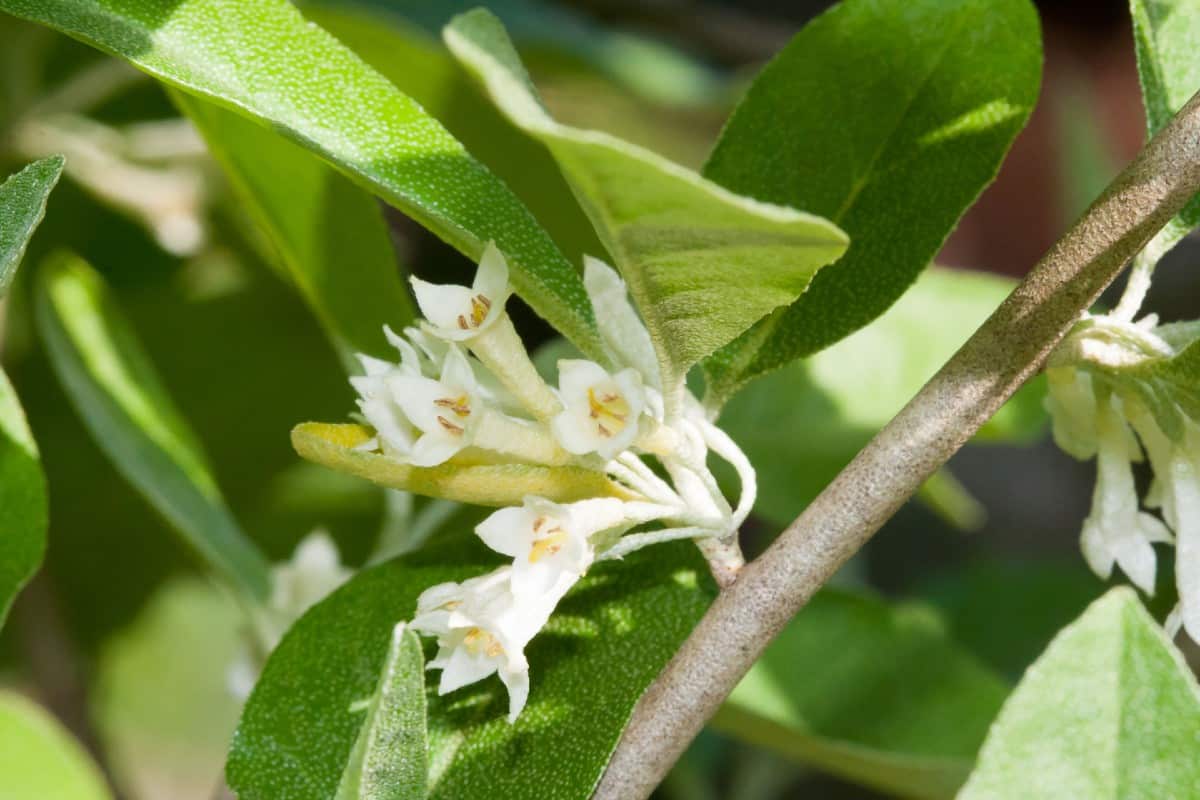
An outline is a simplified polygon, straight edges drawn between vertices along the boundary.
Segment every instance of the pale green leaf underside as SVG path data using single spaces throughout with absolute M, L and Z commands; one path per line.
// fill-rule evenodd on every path
M 0 298 L 5 295 L 23 255 L 30 237 L 44 215 L 49 195 L 59 179 L 65 162 L 61 156 L 55 156 L 32 163 L 0 184 Z
M 950 798 L 968 775 L 975 753 L 1009 689 L 1001 679 L 946 639 L 942 623 L 929 608 L 892 609 L 876 599 L 825 589 L 791 622 L 732 693 L 713 722 L 717 728 L 852 781 L 906 797 Z
M 959 798 L 965 800 L 1058 800 L 1062 798 L 1087 798 L 1095 800 L 1157 800 L 1194 797 L 1200 782 L 1200 690 L 1185 662 L 1130 589 L 1120 587 L 1109 592 L 1060 633 L 1029 670 L 997 718 L 980 755 L 979 764 Z
M 396 357 L 381 331 L 385 324 L 399 330 L 414 320 L 413 305 L 399 274 L 388 228 L 376 200 L 305 149 L 235 113 L 194 96 L 172 92 L 174 102 L 197 127 L 272 249 L 286 274 L 313 311 L 349 368 L 356 372 L 361 368 L 351 357 L 356 351 L 379 357 Z
M 224 503 L 198 443 L 162 385 L 135 334 L 122 315 L 98 273 L 76 256 L 60 252 L 42 264 L 37 274 L 35 306 L 38 328 L 53 366 L 65 390 L 96 442 L 130 483 L 166 517 L 210 566 L 250 597 L 264 598 L 269 588 L 268 566 L 252 543 L 244 535 Z
M 428 754 L 423 646 L 416 633 L 401 624 L 394 630 L 377 686 L 364 713 L 365 717 L 334 800 L 425 800 Z
M 332 424 L 311 422 L 299 425 L 292 432 L 292 443 L 299 455 L 312 462 L 369 480 L 384 487 L 476 505 L 493 506 L 520 505 L 528 494 L 563 503 L 594 497 L 608 496 L 630 499 L 629 492 L 600 472 L 571 466 L 557 467 L 511 463 L 480 463 L 458 458 L 432 468 L 414 467 L 381 454 L 355 449 L 373 436 L 370 430 L 356 424 Z
M 111 797 L 100 772 L 84 750 L 50 714 L 26 698 L 13 692 L 0 692 L 0 797 L 16 800 L 23 798 L 53 798 L 57 800 L 106 800 Z
M 496 105 L 511 121 L 548 146 L 625 279 L 651 333 L 668 382 L 685 374 L 689 367 L 722 346 L 772 310 L 799 297 L 819 268 L 839 257 L 846 247 L 845 235 L 826 220 L 788 208 L 761 203 L 734 194 L 653 153 L 607 134 L 565 126 L 554 121 L 543 107 L 502 25 L 490 12 L 481 9 L 456 17 L 444 32 L 450 50 L 479 79 Z
M 501 797 L 576 800 L 590 796 L 637 699 L 701 617 L 712 595 L 705 568 L 690 544 L 680 543 L 634 554 L 621 563 L 597 564 L 560 604 L 546 629 L 525 649 L 531 672 L 530 702 L 514 724 L 506 722 L 507 694 L 496 676 L 439 698 L 429 692 L 430 771 L 428 779 L 430 800 L 495 800 Z M 497 565 L 473 537 L 434 541 L 417 554 L 363 572 L 303 616 L 273 652 L 246 707 L 231 749 L 226 776 L 241 800 L 325 800 L 334 795 L 359 733 L 364 714 L 352 708 L 375 690 L 396 621 L 411 619 L 419 593 L 433 584 L 475 576 Z
M 438 122 L 330 35 L 308 21 L 286 0 L 0 0 L 0 10 L 48 25 L 124 59 L 166 83 L 232 108 L 309 148 L 474 260 L 493 239 L 509 258 L 513 287 L 535 310 L 587 352 L 600 352 L 593 316 L 577 272 L 507 187 L 475 160 Z
M 1009 147 L 1037 100 L 1042 65 L 1038 16 L 1029 0 L 844 0 L 808 24 L 758 76 L 731 117 L 703 171 L 705 176 L 729 189 L 762 200 L 802 208 L 830 219 L 850 235 L 851 245 L 842 259 L 818 273 L 808 291 L 789 307 L 775 312 L 705 363 L 712 405 L 718 406 L 747 381 L 823 349 L 871 321 L 894 303 L 931 261 L 966 209 L 995 175 Z
M 1159 132 L 1200 87 L 1200 60 L 1196 57 L 1200 44 L 1200 5 L 1192 0 L 1130 0 L 1136 57 L 1149 136 Z M 1200 222 L 1200 196 L 1189 202 L 1171 224 L 1172 238 L 1178 240 Z

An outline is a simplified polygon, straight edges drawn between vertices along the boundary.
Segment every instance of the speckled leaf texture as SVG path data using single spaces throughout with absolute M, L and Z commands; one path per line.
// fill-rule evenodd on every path
M 918 606 L 892 608 L 874 597 L 827 589 L 820 592 L 784 630 L 736 688 L 713 721 L 716 728 L 798 761 L 838 775 L 848 780 L 906 798 L 949 798 L 966 780 L 978 748 L 1009 690 L 1007 683 L 946 637 L 944 621 L 932 609 Z
M 2 626 L 15 596 L 40 565 L 45 550 L 48 515 L 46 488 L 37 448 L 16 395 L 4 372 L 0 369 L 0 622 Z M 44 215 L 48 197 L 60 177 L 64 162 L 60 156 L 32 163 L 0 185 L 0 299 L 6 293 L 31 236 Z
M 1038 17 L 1029 0 L 846 0 L 809 23 L 757 78 L 730 119 L 704 171 L 705 176 L 734 191 L 765 201 L 791 205 L 829 218 L 851 236 L 850 248 L 841 260 L 820 272 L 800 300 L 768 317 L 706 363 L 712 404 L 717 405 L 749 380 L 830 345 L 882 314 L 929 264 L 966 209 L 994 177 L 1014 137 L 1021 130 L 1037 98 L 1042 64 Z
M 397 265 L 389 231 L 377 200 L 305 149 L 235 113 L 194 96 L 172 92 L 174 102 L 196 126 L 258 228 L 265 237 L 284 275 L 298 288 L 348 367 L 357 372 L 361 369 L 352 354 L 360 352 L 383 358 L 396 357 L 381 330 L 386 323 L 398 331 L 413 321 L 414 309 Z
M 315 152 L 471 258 L 478 259 L 488 241 L 494 240 L 509 259 L 513 286 L 531 307 L 586 352 L 600 353 L 594 319 L 579 274 L 508 188 L 470 155 L 435 119 L 325 31 L 306 20 L 287 0 L 0 0 L 0 11 L 43 23 L 124 59 L 170 85 L 211 100 L 263 123 Z
M 659 546 L 619 562 L 596 565 L 560 604 L 549 624 L 525 650 L 532 670 L 529 704 L 513 726 L 506 721 L 507 695 L 496 677 L 437 698 L 430 687 L 430 752 L 429 797 L 438 800 L 523 798 L 583 800 L 591 794 L 636 701 L 702 615 L 714 591 L 693 546 L 685 544 Z M 418 593 L 432 584 L 478 575 L 491 568 L 470 555 L 464 560 L 481 566 L 444 566 L 464 562 L 462 552 L 426 552 L 365 571 L 307 613 L 289 632 L 271 656 L 246 707 L 234 739 L 227 771 L 228 781 L 241 800 L 326 800 L 334 795 L 365 717 L 350 706 L 372 696 L 395 623 L 412 617 Z
M 196 437 L 174 405 L 137 338 L 97 272 L 79 257 L 60 251 L 38 267 L 35 291 L 35 320 L 52 365 L 66 393 L 99 447 L 132 485 L 175 526 L 188 545 L 235 588 L 251 598 L 265 598 L 269 590 L 268 567 L 259 552 L 245 536 L 225 504 Z
M 809 214 L 740 197 L 651 152 L 604 133 L 561 125 L 548 115 L 502 24 L 490 11 L 479 9 L 455 18 L 444 32 L 450 50 L 480 81 L 497 107 L 515 124 L 548 147 L 625 280 L 652 336 L 667 386 L 683 378 L 689 367 L 731 340 L 776 307 L 790 303 L 803 292 L 818 269 L 844 253 L 846 237 L 834 224 Z
M 1196 56 L 1200 45 L 1200 4 L 1194 0 L 1130 0 L 1138 72 L 1141 85 L 1149 135 L 1157 133 L 1200 87 L 1200 59 Z M 1200 222 L 1200 195 L 1190 201 L 1172 223 L 1176 238 L 1180 238 Z
M 1117 588 L 1093 604 L 1077 621 L 1066 627 L 1028 671 L 995 722 L 982 751 L 978 766 L 958 800 L 1061 800 L 1066 797 L 1093 800 L 1190 800 L 1200 791 L 1200 688 L 1182 656 L 1128 588 Z
M 341 780 L 335 800 L 424 800 L 427 794 L 428 750 L 423 651 L 420 637 L 401 623 L 394 628 L 376 689 L 365 711 L 365 717 Z
M 83 748 L 53 716 L 23 696 L 4 690 L 0 695 L 0 797 L 10 800 L 41 798 L 59 800 L 110 800 L 111 796 L 100 771 Z
M 0 298 L 5 295 L 23 256 L 28 242 L 45 213 L 47 201 L 62 172 L 65 163 L 61 155 L 34 162 L 5 180 L 0 186 Z

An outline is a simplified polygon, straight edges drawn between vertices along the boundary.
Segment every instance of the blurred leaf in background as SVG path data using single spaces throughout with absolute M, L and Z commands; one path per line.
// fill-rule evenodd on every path
M 112 797 L 99 770 L 85 751 L 48 713 L 24 697 L 3 690 L 0 694 L 0 774 L 3 778 L 0 794 L 6 800 L 30 800 L 34 798 L 53 798 L 57 800 L 108 800 Z

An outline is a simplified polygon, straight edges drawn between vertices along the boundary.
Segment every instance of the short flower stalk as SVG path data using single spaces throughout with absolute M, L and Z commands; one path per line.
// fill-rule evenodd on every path
M 438 640 L 438 655 L 428 666 L 443 671 L 438 691 L 445 693 L 496 674 L 508 689 L 511 721 L 523 710 L 529 694 L 529 667 L 523 651 L 573 585 L 598 561 L 619 559 L 647 546 L 684 539 L 694 539 L 721 587 L 733 582 L 744 562 L 736 535 L 754 503 L 756 484 L 753 468 L 735 443 L 706 418 L 698 401 L 681 388 L 678 414 L 666 414 L 660 373 L 651 340 L 614 269 L 595 259 L 585 261 L 585 282 L 606 348 L 606 364 L 578 357 L 557 361 L 557 385 L 549 385 L 536 369 L 504 308 L 510 292 L 506 259 L 494 245 L 487 246 L 472 286 L 441 286 L 414 279 L 412 285 L 425 320 L 400 334 L 385 332 L 400 358 L 394 363 L 362 356 L 363 375 L 353 378 L 361 420 L 375 432 L 360 448 L 418 468 L 487 462 L 579 467 L 602 473 L 625 490 L 627 498 L 591 497 L 564 504 L 530 495 L 520 505 L 498 509 L 477 526 L 476 533 L 488 547 L 512 562 L 482 577 L 432 587 L 420 596 L 410 628 Z M 742 492 L 734 505 L 725 497 L 707 464 L 711 454 L 731 464 L 739 476 Z

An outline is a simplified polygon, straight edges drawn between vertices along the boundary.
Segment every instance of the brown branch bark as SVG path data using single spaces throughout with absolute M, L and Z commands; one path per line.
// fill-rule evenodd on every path
M 744 568 L 736 583 L 721 593 L 691 635 L 640 700 L 594 796 L 603 800 L 631 800 L 648 796 L 690 742 L 772 640 L 834 572 L 870 538 L 926 480 L 960 448 L 1041 365 L 1054 346 L 1129 261 L 1200 188 L 1200 96 L 1196 94 L 1033 269 L 1025 280 L 907 406 L 883 429 L 761 557 Z

